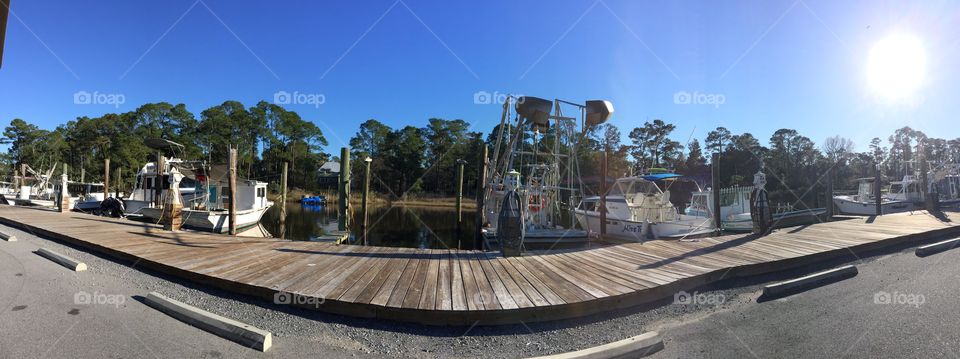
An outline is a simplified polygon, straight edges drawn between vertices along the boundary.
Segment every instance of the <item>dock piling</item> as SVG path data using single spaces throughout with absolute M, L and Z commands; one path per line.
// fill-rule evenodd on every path
M 67 165 L 65 162 L 63 165 L 63 171 L 61 177 L 60 199 L 58 205 L 58 209 L 60 213 L 65 213 L 70 211 L 69 204 L 68 181 L 67 172 Z
M 721 200 L 720 191 L 721 190 L 720 183 L 720 168 L 719 164 L 720 160 L 720 152 L 713 152 L 711 160 L 711 170 L 712 174 L 711 178 L 712 186 L 712 216 L 714 220 L 714 224 L 717 231 L 720 231 L 722 227 L 722 219 L 720 215 L 721 211 L 720 200 Z
M 350 153 L 348 147 L 342 147 L 340 158 L 341 165 L 339 191 L 339 202 L 338 225 L 338 229 L 341 231 L 345 231 L 349 230 L 349 201 L 350 179 Z
M 876 216 L 882 216 L 882 209 L 881 178 L 880 163 L 876 163 L 874 189 L 875 210 Z
M 104 185 L 104 199 L 108 198 L 109 196 L 109 191 L 110 185 L 109 181 L 110 169 L 110 159 L 106 158 L 104 164 L 105 162 L 104 173 L 104 181 L 103 179 Z
M 484 145 L 481 151 L 478 163 L 478 174 L 476 188 L 476 203 L 477 207 L 475 228 L 474 233 L 475 249 L 483 249 L 482 231 L 484 215 L 485 215 L 484 202 L 484 198 L 486 191 L 486 184 L 488 153 L 489 150 L 488 145 Z
M 831 220 L 834 215 L 834 205 L 833 201 L 834 183 L 835 167 L 831 166 L 828 170 L 827 176 L 826 191 L 826 219 L 827 221 Z
M 368 218 L 368 197 L 370 185 L 370 167 L 372 160 L 370 157 L 365 157 L 364 161 L 365 163 L 365 168 L 364 183 L 362 197 L 362 215 L 361 234 L 362 244 L 367 245 L 367 234 Z
M 286 209 L 287 190 L 288 168 L 288 162 L 284 161 L 282 166 L 281 179 L 281 195 L 279 200 L 280 210 L 279 221 L 281 229 L 281 238 L 285 238 L 285 232 L 284 225 L 285 227 Z
M 229 150 L 229 156 L 228 160 L 229 164 L 229 209 L 228 207 L 229 215 L 229 234 L 232 236 L 236 236 L 237 232 L 236 219 L 237 212 L 236 208 L 237 178 L 237 149 L 232 147 Z

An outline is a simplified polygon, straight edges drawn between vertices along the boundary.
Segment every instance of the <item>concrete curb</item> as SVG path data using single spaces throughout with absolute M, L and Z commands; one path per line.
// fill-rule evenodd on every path
M 626 358 L 636 358 L 648 356 L 663 349 L 664 345 L 658 333 L 654 331 L 645 333 L 640 335 L 615 342 L 577 351 L 539 357 L 530 359 L 603 359 Z
M 916 248 L 915 253 L 916 256 L 921 257 L 929 256 L 930 255 L 952 249 L 960 245 L 960 238 L 956 238 L 948 240 L 923 246 Z
M 83 271 L 87 270 L 87 265 L 84 263 L 72 258 L 56 252 L 49 250 L 45 248 L 39 248 L 35 253 L 39 255 L 49 259 L 65 267 L 74 271 Z
M 17 241 L 16 237 L 3 232 L 0 232 L 0 238 L 1 238 L 9 242 Z
M 230 319 L 203 310 L 169 298 L 155 292 L 150 292 L 146 298 L 146 303 L 154 308 L 188 324 L 249 347 L 265 352 L 272 346 L 272 334 L 267 331 Z
M 847 265 L 833 269 L 812 274 L 807 276 L 769 285 L 764 287 L 762 297 L 767 298 L 773 298 L 783 296 L 837 281 L 853 277 L 857 275 L 858 271 L 856 267 L 852 265 Z

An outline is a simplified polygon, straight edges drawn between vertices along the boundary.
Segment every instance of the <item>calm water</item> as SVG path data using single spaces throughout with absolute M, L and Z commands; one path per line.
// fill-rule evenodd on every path
M 472 235 L 475 223 L 475 210 L 463 210 L 463 218 L 459 237 L 457 231 L 456 210 L 452 208 L 371 206 L 368 210 L 369 236 L 369 245 L 422 248 L 458 248 L 458 237 L 461 248 L 470 249 L 474 247 Z M 287 203 L 286 238 L 296 240 L 313 240 L 327 232 L 337 230 L 337 220 L 336 205 L 322 206 L 305 206 L 298 203 Z M 262 222 L 265 228 L 278 238 L 281 232 L 279 224 L 279 206 L 274 206 L 264 216 Z M 353 221 L 354 225 L 351 229 L 354 238 L 360 238 L 360 223 L 362 223 L 362 214 L 358 204 L 353 210 Z

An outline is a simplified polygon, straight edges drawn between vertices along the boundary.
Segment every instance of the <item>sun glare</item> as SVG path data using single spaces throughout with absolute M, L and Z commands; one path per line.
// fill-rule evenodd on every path
M 908 100 L 913 97 L 922 84 L 924 79 L 926 62 L 926 57 L 922 43 L 918 38 L 905 34 L 893 34 L 876 43 L 870 53 L 867 68 L 868 81 L 872 90 L 881 98 L 888 101 L 897 101 Z

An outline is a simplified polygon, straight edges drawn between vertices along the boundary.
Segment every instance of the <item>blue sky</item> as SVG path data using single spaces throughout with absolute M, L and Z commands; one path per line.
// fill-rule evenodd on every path
M 0 123 L 19 117 L 49 129 L 76 117 L 131 110 L 145 102 L 185 103 L 194 114 L 230 98 L 251 105 L 281 92 L 317 95 L 323 104 L 292 104 L 286 107 L 317 123 L 330 142 L 329 151 L 346 144 L 362 121 L 373 117 L 394 127 L 425 124 L 430 117 L 466 119 L 478 130 L 489 131 L 499 119 L 499 105 L 474 103 L 476 93 L 511 93 L 570 100 L 609 99 L 617 109 L 612 121 L 625 134 L 648 119 L 660 118 L 677 125 L 674 139 L 704 138 L 708 130 L 724 125 L 736 133 L 749 131 L 765 142 L 778 127 L 794 128 L 819 143 L 833 134 L 851 138 L 862 151 L 873 137 L 885 138 L 904 124 L 938 137 L 960 138 L 957 126 L 960 49 L 960 3 L 953 1 L 894 2 L 860 1 L 528 1 L 445 2 L 418 0 L 338 1 L 107 1 L 91 2 L 35 0 L 13 2 L 0 78 Z M 867 78 L 866 66 L 873 45 L 892 34 L 908 34 L 922 43 L 926 59 L 922 85 L 904 102 L 879 101 Z M 74 94 L 82 91 L 104 95 L 122 94 L 123 104 L 74 104 Z M 698 95 L 690 103 L 714 94 L 723 104 L 685 104 L 683 94 Z

